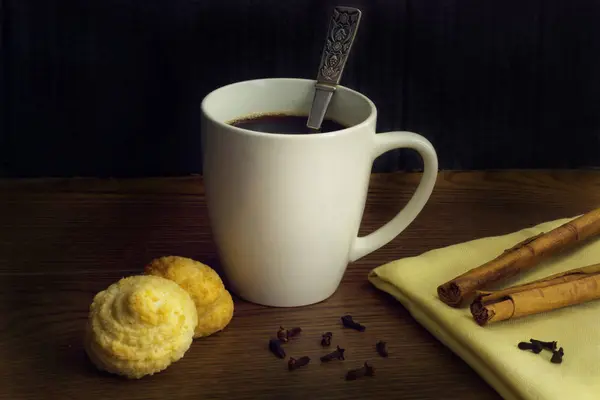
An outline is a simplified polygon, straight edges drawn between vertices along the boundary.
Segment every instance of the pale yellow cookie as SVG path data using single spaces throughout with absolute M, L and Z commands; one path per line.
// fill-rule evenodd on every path
M 174 256 L 165 256 L 154 260 L 145 267 L 145 274 L 160 276 L 174 281 L 188 292 L 196 305 L 198 317 L 198 324 L 196 328 L 194 338 L 208 336 L 225 328 L 233 318 L 234 305 L 230 294 L 226 289 L 219 275 L 210 267 L 202 263 L 189 258 Z
M 198 313 L 201 317 L 199 317 L 198 324 L 195 331 L 194 338 L 198 338 L 208 336 L 225 328 L 229 323 L 233 317 L 234 305 L 231 294 L 227 290 L 223 290 L 221 295 L 217 299 L 216 301 L 205 307 L 201 308 L 197 308 Z
M 164 370 L 172 363 L 182 358 L 191 345 L 197 321 L 197 312 L 194 303 L 189 294 L 174 282 L 160 277 L 140 275 L 123 278 L 97 294 L 91 304 L 86 332 L 85 343 L 86 352 L 93 363 L 101 370 L 131 378 L 139 378 Z

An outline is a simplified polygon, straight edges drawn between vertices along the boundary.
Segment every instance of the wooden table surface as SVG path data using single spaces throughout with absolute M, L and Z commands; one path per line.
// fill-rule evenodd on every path
M 544 221 L 582 213 L 600 204 L 600 171 L 513 171 L 505 172 L 441 172 L 434 193 L 420 216 L 404 233 L 378 251 L 350 265 L 339 289 L 331 298 L 317 305 L 292 309 L 267 308 L 236 299 L 234 319 L 222 333 L 195 341 L 185 357 L 161 373 L 134 382 L 99 372 L 89 363 L 82 348 L 82 335 L 90 302 L 95 294 L 123 276 L 136 273 L 153 257 L 172 254 L 195 258 L 219 268 L 207 220 L 201 179 L 196 177 L 131 180 L 65 179 L 0 181 L 0 399 L 147 399 L 268 398 L 303 399 L 307 397 L 346 399 L 385 397 L 407 399 L 496 399 L 500 397 L 470 367 L 423 329 L 397 301 L 372 287 L 365 278 L 372 268 L 398 258 L 417 255 L 427 250 L 485 236 L 503 234 Z M 369 232 L 388 220 L 408 200 L 419 178 L 418 174 L 373 175 L 361 235 Z M 275 358 L 267 349 L 267 342 L 279 326 L 304 328 L 300 338 L 286 347 L 290 356 L 309 355 L 315 362 L 302 370 L 287 372 L 286 361 Z M 319 366 L 318 357 L 325 353 L 319 344 L 321 332 L 333 331 L 336 343 L 347 349 L 347 360 Z M 346 370 L 360 366 L 367 359 L 377 368 L 376 377 L 350 382 L 343 379 Z M 348 312 L 369 327 L 362 333 L 340 328 L 339 317 Z M 387 360 L 379 357 L 373 349 L 377 340 L 387 340 L 391 354 Z

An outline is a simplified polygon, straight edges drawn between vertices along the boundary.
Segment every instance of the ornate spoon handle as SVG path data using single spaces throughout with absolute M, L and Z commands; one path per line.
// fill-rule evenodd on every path
M 355 8 L 342 6 L 338 6 L 334 8 L 327 35 L 318 72 L 314 98 L 308 119 L 307 126 L 312 129 L 319 130 L 329 104 L 337 85 L 340 81 L 344 68 L 354 41 L 361 17 L 361 11 Z

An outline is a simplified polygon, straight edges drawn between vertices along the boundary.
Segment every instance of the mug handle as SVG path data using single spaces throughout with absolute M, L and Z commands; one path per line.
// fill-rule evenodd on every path
M 374 139 L 373 160 L 385 152 L 398 148 L 408 148 L 416 150 L 423 160 L 424 170 L 420 183 L 412 197 L 406 205 L 394 218 L 378 229 L 368 235 L 361 237 L 356 237 L 350 252 L 350 262 L 355 261 L 384 246 L 401 233 L 416 218 L 427 202 L 432 192 L 437 178 L 438 162 L 436 151 L 430 142 L 424 137 L 415 133 L 402 131 L 403 132 L 389 132 L 376 134 Z

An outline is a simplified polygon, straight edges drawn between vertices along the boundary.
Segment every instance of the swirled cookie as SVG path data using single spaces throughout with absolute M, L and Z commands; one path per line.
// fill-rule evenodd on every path
M 164 370 L 172 363 L 182 358 L 191 345 L 197 322 L 197 314 L 195 306 L 189 294 L 173 281 L 155 276 L 140 275 L 123 278 L 97 294 L 91 304 L 86 332 L 85 343 L 86 352 L 91 360 L 99 369 L 131 378 L 139 378 Z
M 202 263 L 189 258 L 174 256 L 165 256 L 153 260 L 145 268 L 145 274 L 160 276 L 174 281 L 189 293 L 196 306 L 198 317 L 198 324 L 195 331 L 194 338 L 208 336 L 225 328 L 233 318 L 234 305 L 231 295 L 226 289 L 219 275 L 210 267 Z

